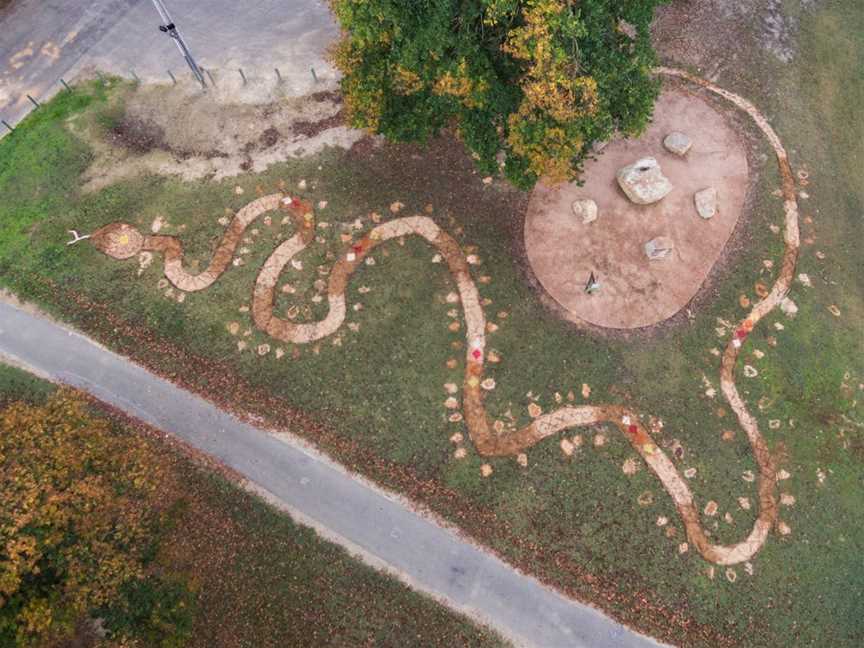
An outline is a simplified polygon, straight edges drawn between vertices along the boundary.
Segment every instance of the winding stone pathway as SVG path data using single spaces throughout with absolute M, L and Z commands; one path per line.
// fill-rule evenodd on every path
M 689 487 L 667 455 L 655 444 L 636 411 L 616 405 L 566 406 L 533 419 L 532 423 L 511 433 L 497 433 L 491 426 L 484 405 L 483 381 L 487 324 L 467 259 L 459 244 L 426 216 L 400 217 L 372 228 L 367 235 L 344 250 L 329 272 L 328 299 L 330 308 L 327 316 L 319 322 L 296 324 L 273 315 L 274 293 L 282 269 L 314 239 L 315 221 L 311 204 L 279 193 L 262 197 L 248 204 L 232 219 L 208 268 L 195 276 L 182 269 L 183 247 L 174 237 L 142 235 L 128 223 L 113 223 L 96 231 L 91 239 L 96 247 L 116 259 L 128 258 L 142 250 L 160 252 L 164 255 L 165 275 L 175 287 L 186 292 L 206 289 L 226 270 L 246 228 L 263 213 L 277 209 L 285 211 L 297 226 L 295 235 L 278 246 L 264 264 L 255 283 L 252 312 L 256 326 L 274 338 L 298 344 L 311 343 L 335 333 L 343 323 L 346 309 L 345 292 L 351 275 L 373 248 L 387 240 L 412 235 L 421 236 L 442 255 L 458 288 L 467 328 L 467 346 L 461 404 L 470 438 L 480 454 L 487 456 L 512 456 L 568 428 L 604 423 L 614 424 L 657 476 L 674 502 L 686 528 L 688 539 L 707 561 L 728 566 L 749 560 L 763 545 L 777 520 L 776 463 L 756 423 L 736 389 L 734 371 L 740 349 L 757 323 L 781 303 L 790 288 L 799 249 L 798 212 L 793 177 L 785 149 L 767 120 L 746 100 L 707 81 L 673 68 L 657 68 L 656 73 L 684 79 L 720 96 L 748 114 L 765 135 L 774 149 L 783 181 L 786 247 L 780 274 L 767 296 L 754 305 L 750 313 L 738 324 L 721 360 L 721 389 L 747 435 L 759 467 L 759 514 L 750 533 L 743 541 L 729 546 L 711 544 L 700 523 L 699 511 Z

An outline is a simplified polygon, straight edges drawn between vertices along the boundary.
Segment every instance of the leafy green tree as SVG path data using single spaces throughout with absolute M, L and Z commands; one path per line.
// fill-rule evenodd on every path
M 554 182 L 574 179 L 594 142 L 606 140 L 617 131 L 627 135 L 639 134 L 649 120 L 660 83 L 650 74 L 656 58 L 650 42 L 649 27 L 658 0 L 330 0 L 344 34 L 333 50 L 333 61 L 341 73 L 344 102 L 351 124 L 399 141 L 423 141 L 451 125 L 486 174 L 498 171 L 501 151 L 506 154 L 503 169 L 506 177 L 519 187 L 530 188 L 541 176 Z

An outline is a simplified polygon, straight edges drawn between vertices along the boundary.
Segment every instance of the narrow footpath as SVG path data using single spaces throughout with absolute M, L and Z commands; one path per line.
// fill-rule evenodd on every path
M 0 357 L 54 381 L 74 386 L 146 423 L 167 432 L 215 458 L 245 477 L 252 487 L 276 505 L 289 511 L 299 522 L 309 524 L 365 561 L 396 575 L 407 584 L 492 627 L 518 645 L 548 648 L 610 647 L 621 648 L 658 646 L 658 642 L 633 632 L 595 609 L 562 596 L 459 537 L 456 533 L 411 510 L 401 499 L 369 485 L 287 435 L 278 435 L 242 422 L 205 400 L 158 377 L 78 333 L 5 302 L 0 302 Z

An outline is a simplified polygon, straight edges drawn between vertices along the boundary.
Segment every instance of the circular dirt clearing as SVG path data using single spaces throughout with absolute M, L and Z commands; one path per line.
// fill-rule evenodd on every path
M 663 92 L 656 105 L 653 122 L 642 137 L 634 140 L 615 140 L 607 145 L 597 160 L 586 162 L 581 187 L 574 183 L 550 187 L 538 183 L 530 200 L 525 225 L 526 255 L 541 286 L 562 306 L 569 320 L 611 328 L 627 329 L 653 325 L 674 315 L 692 299 L 721 255 L 743 208 L 748 181 L 748 164 L 744 145 L 721 114 L 699 97 L 676 91 Z M 615 175 L 620 168 L 644 157 L 654 157 L 674 188 L 665 198 L 651 205 L 636 205 L 629 200 L 619 186 Z M 694 193 L 712 186 L 717 192 L 717 213 L 707 221 L 699 216 L 694 201 Z M 664 138 L 674 130 L 689 136 L 693 145 L 684 158 L 669 152 L 663 146 Z M 658 237 L 670 238 L 675 247 L 665 259 L 648 260 L 644 244 Z M 585 198 L 596 201 L 599 216 L 587 225 L 573 213 L 572 202 Z M 584 291 L 592 271 L 601 286 L 590 295 Z

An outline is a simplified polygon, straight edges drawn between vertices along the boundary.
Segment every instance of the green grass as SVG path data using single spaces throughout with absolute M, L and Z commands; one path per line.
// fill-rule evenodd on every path
M 798 270 L 811 276 L 813 289 L 796 282 L 791 295 L 801 310 L 795 320 L 773 313 L 749 338 L 743 357 L 760 372 L 757 378 L 738 377 L 739 387 L 772 447 L 782 449 L 789 478 L 778 489 L 797 498 L 795 506 L 780 512 L 793 531 L 787 538 L 773 534 L 753 562 L 753 576 L 736 566 L 734 583 L 691 552 L 678 555 L 683 529 L 667 494 L 643 464 L 635 476 L 625 478 L 620 467 L 633 450 L 611 430 L 604 450 L 586 448 L 571 459 L 563 458 L 554 440 L 530 450 L 528 470 L 509 458 L 491 461 L 495 475 L 481 479 L 481 458 L 471 448 L 465 461 L 453 460 L 449 435 L 464 429 L 445 420 L 443 383 L 460 379 L 461 369 L 446 369 L 447 358 L 464 356 L 450 346 L 465 334 L 449 332 L 445 294 L 454 288 L 444 267 L 429 263 L 434 251 L 418 241 L 392 242 L 375 252 L 376 266 L 360 269 L 350 284 L 349 322 L 360 324 L 359 331 L 341 330 L 341 347 L 326 339 L 314 350 L 278 344 L 257 332 L 241 306 L 248 306 L 257 269 L 291 227 L 261 225 L 243 267 L 233 268 L 208 291 L 188 295 L 183 305 L 164 295 L 159 259 L 138 277 L 136 261 L 113 262 L 86 245 L 65 248 L 65 229 L 88 231 L 120 218 L 147 230 L 155 216 L 165 215 L 187 248 L 187 259 L 204 264 L 222 230 L 216 218 L 247 203 L 258 185 L 271 192 L 283 178 L 293 188 L 302 177 L 309 183 L 308 198 L 329 201 L 318 221 L 347 223 L 400 199 L 411 214 L 433 203 L 437 221 L 449 231 L 463 227 L 462 244 L 477 245 L 484 264 L 474 273 L 493 277 L 480 291 L 492 301 L 486 314 L 509 313 L 488 341 L 504 358 L 487 369 L 498 385 L 486 401 L 491 416 L 526 424 L 530 390 L 546 412 L 555 407 L 554 394 L 592 385 L 591 403 L 624 403 L 665 421 L 661 443 L 678 439 L 686 449 L 684 465 L 698 470 L 691 484 L 699 503 L 714 499 L 735 521 L 706 521 L 716 542 L 738 542 L 748 533 L 757 512 L 740 510 L 737 497 L 757 501 L 755 485 L 741 480 L 742 472 L 757 469 L 747 442 L 722 398 L 704 396 L 703 374 L 718 389 L 717 318 L 735 322 L 745 313 L 737 304 L 740 293 L 754 297 L 754 281 L 774 281 L 762 260 L 779 262 L 783 241 L 767 227 L 783 221 L 772 159 L 763 168 L 746 237 L 748 242 L 695 322 L 646 341 L 605 340 L 577 332 L 543 311 L 513 260 L 508 225 L 525 205 L 518 196 L 483 186 L 469 164 L 440 142 L 425 152 L 397 146 L 363 157 L 332 151 L 233 181 L 188 183 L 153 176 L 120 183 L 95 194 L 80 195 L 74 187 L 81 165 L 54 165 L 43 171 L 56 179 L 44 193 L 21 192 L 6 208 L 14 226 L 0 235 L 0 281 L 54 309 L 125 352 L 133 352 L 138 343 L 95 314 L 71 308 L 61 291 L 72 289 L 192 353 L 224 364 L 257 390 L 311 416 L 361 455 L 327 448 L 381 482 L 398 488 L 400 470 L 449 490 L 446 497 L 420 487 L 413 493 L 515 562 L 652 633 L 692 645 L 811 645 L 856 646 L 864 642 L 858 611 L 862 608 L 864 532 L 855 521 L 864 515 L 860 383 L 864 382 L 864 313 L 861 214 L 864 190 L 856 175 L 861 166 L 864 125 L 854 117 L 862 102 L 862 16 L 852 2 L 839 2 L 803 19 L 799 56 L 786 67 L 763 59 L 721 83 L 746 95 L 768 114 L 793 156 L 793 165 L 811 170 L 810 198 L 801 204 L 816 226 L 802 225 L 802 237 L 816 236 L 816 243 L 803 246 Z M 330 265 L 325 252 L 340 249 L 337 230 L 318 230 L 327 240 L 302 253 L 303 271 L 287 269 L 283 279 L 298 288 L 294 296 L 280 294 L 277 313 L 296 303 L 312 318 L 323 312 L 310 301 L 318 264 Z M 41 166 L 15 162 L 24 149 L 0 144 L 0 196 L 16 185 L 40 185 Z M 64 148 L 57 159 L 86 160 L 86 151 L 53 120 L 41 120 L 18 129 L 36 147 L 53 136 Z M 218 378 L 166 351 L 150 360 L 168 374 L 182 374 L 205 393 L 223 394 Z M 286 349 L 283 360 L 240 351 L 225 325 L 239 321 L 250 349 L 266 343 Z M 667 516 L 678 535 L 670 539 L 654 524 L 658 516 Z M 636 498 L 651 491 L 654 504 L 642 507 Z M 723 430 L 737 430 L 733 442 L 720 441 Z M 46 288 L 37 278 L 50 277 L 57 287 Z M 357 460 L 367 451 L 382 462 Z M 689 629 L 672 618 L 679 610 Z
M 145 627 L 153 636 L 147 645 L 217 648 L 255 648 L 308 645 L 349 646 L 369 645 L 382 646 L 505 646 L 501 638 L 395 580 L 359 562 L 340 547 L 320 539 L 313 530 L 297 525 L 288 517 L 159 438 L 151 437 L 154 453 L 166 468 L 157 498 L 172 505 L 160 538 L 153 538 L 155 552 L 149 577 L 123 588 L 127 605 L 102 611 L 107 627 L 125 629 L 137 637 Z M 0 363 L 0 406 L 17 400 L 40 401 L 55 390 L 55 386 Z M 179 621 L 187 643 L 168 641 L 176 636 L 168 630 Z M 178 603 L 194 614 L 178 613 Z M 126 425 L 125 434 L 139 433 Z
M 21 400 L 38 403 L 42 401 L 54 391 L 54 387 L 49 383 L 35 377 L 31 374 L 12 366 L 0 362 L 0 407 L 4 406 L 9 403 Z

